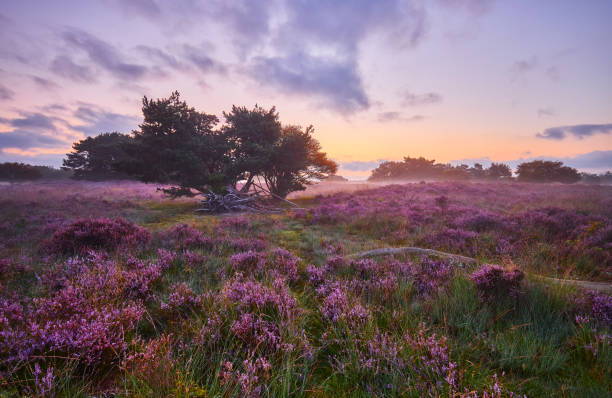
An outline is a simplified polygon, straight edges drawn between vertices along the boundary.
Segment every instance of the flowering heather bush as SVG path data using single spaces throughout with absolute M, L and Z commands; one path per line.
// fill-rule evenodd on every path
M 267 273 L 274 277 L 283 277 L 294 282 L 298 280 L 298 271 L 297 266 L 301 259 L 283 248 L 277 247 L 269 253 L 253 251 L 252 250 L 232 255 L 229 259 L 230 265 L 234 271 L 240 272 L 246 275 L 251 275 L 262 276 Z
M 302 396 L 306 395 L 516 397 L 506 386 L 510 384 L 530 396 L 554 396 L 563 384 L 568 395 L 609 396 L 611 297 L 599 293 L 543 288 L 540 283 L 521 286 L 522 273 L 493 266 L 483 267 L 466 280 L 464 268 L 434 257 L 388 256 L 356 259 L 350 255 L 372 247 L 421 246 L 498 262 L 501 254 L 531 273 L 571 271 L 572 277 L 607 280 L 612 256 L 612 187 L 539 185 L 488 183 L 421 183 L 390 186 L 310 198 L 299 204 L 306 208 L 285 214 L 222 217 L 193 215 L 194 204 L 163 200 L 155 195 L 119 184 L 91 185 L 99 198 L 66 186 L 66 191 L 42 186 L 0 188 L 0 330 L 0 396 L 97 396 L 117 394 L 128 396 Z M 134 233 L 93 226 L 81 229 L 67 225 L 69 221 L 91 216 L 125 227 L 115 216 L 172 226 L 149 241 L 147 232 L 132 224 Z M 499 301 L 524 289 L 530 304 L 499 314 L 474 298 L 475 284 L 483 301 Z M 77 239 L 63 234 L 70 249 L 40 252 L 42 238 L 70 230 Z M 93 231 L 103 237 L 94 244 L 84 239 Z M 26 193 L 30 202 L 23 206 L 18 192 Z M 123 244 L 123 237 L 136 236 L 133 243 Z M 176 219 L 189 221 L 175 226 Z M 502 371 L 513 369 L 507 378 Z
M 421 261 L 410 265 L 410 270 L 409 272 L 412 279 L 414 288 L 419 295 L 429 296 L 445 287 L 453 274 L 453 265 L 447 261 L 441 260 L 435 260 L 425 256 Z
M 222 253 L 224 250 L 228 250 L 232 252 L 259 251 L 265 250 L 267 246 L 266 242 L 260 239 L 256 238 L 247 238 L 249 239 L 242 238 L 222 237 L 214 240 L 213 246 L 215 247 L 216 251 Z
M 349 328 L 354 329 L 363 327 L 370 315 L 369 310 L 365 308 L 360 304 L 354 300 L 349 299 L 346 293 L 339 287 L 334 287 L 324 298 L 320 308 L 321 312 L 327 319 L 333 323 L 345 322 Z
M 474 281 L 478 290 L 481 300 L 488 302 L 492 302 L 497 299 L 508 297 L 515 298 L 520 294 L 520 286 L 524 276 L 523 272 L 517 269 L 507 270 L 499 266 L 493 265 L 486 265 L 471 274 L 470 279 Z
M 134 224 L 123 219 L 116 219 L 100 218 L 98 219 L 85 219 L 79 220 L 56 231 L 50 239 L 45 245 L 45 250 L 50 253 L 65 255 L 77 254 L 84 253 L 90 250 L 113 250 L 121 246 L 125 246 L 132 247 L 150 242 L 150 234 L 144 229 Z
M 575 301 L 578 310 L 589 315 L 593 320 L 606 326 L 612 330 L 612 296 L 599 293 L 595 291 L 586 291 L 578 296 Z
M 234 270 L 246 273 L 252 273 L 254 274 L 262 271 L 266 264 L 266 254 L 263 252 L 259 252 L 251 250 L 235 254 L 230 257 L 229 260 L 230 265 Z
M 182 283 L 178 283 L 171 286 L 167 303 L 162 301 L 161 306 L 162 311 L 182 311 L 193 310 L 201 304 L 200 297 L 198 297 L 187 283 L 183 282 Z
M 508 229 L 507 221 L 504 217 L 488 211 L 479 210 L 471 214 L 466 214 L 459 217 L 455 220 L 455 224 L 458 228 L 465 229 L 477 232 L 482 232 L 490 230 L 503 230 Z
M 435 333 L 429 335 L 425 325 L 421 324 L 415 334 L 406 333 L 405 338 L 407 345 L 416 353 L 411 358 L 412 362 L 418 366 L 423 390 L 429 395 L 436 395 L 435 391 L 440 388 L 439 382 L 444 381 L 450 391 L 456 391 L 458 388 L 459 375 L 458 374 L 457 363 L 451 361 L 449 357 L 447 342 L 447 338 L 443 336 L 438 337 Z
M 261 384 L 270 378 L 271 364 L 265 357 L 260 357 L 254 360 L 248 359 L 244 360 L 242 364 L 243 370 L 234 370 L 233 364 L 228 361 L 224 362 L 221 370 L 219 376 L 222 385 L 227 386 L 239 386 L 241 395 L 247 398 L 256 398 L 261 396 L 263 390 Z
M 424 237 L 420 240 L 419 244 L 428 247 L 441 248 L 451 252 L 471 256 L 477 254 L 477 241 L 478 233 L 461 229 L 445 228 L 440 231 Z
M 187 224 L 178 224 L 167 231 L 163 233 L 164 237 L 170 244 L 170 245 L 176 249 L 195 248 L 200 247 L 208 249 L 212 247 L 212 240 L 204 235 L 201 231 Z
M 401 372 L 405 370 L 406 362 L 402 354 L 403 346 L 394 341 L 390 334 L 377 332 L 374 337 L 366 342 L 365 348 L 358 351 L 359 365 L 363 372 L 376 377 L 380 375 L 389 375 L 395 372 Z
M 234 321 L 231 327 L 231 331 L 251 350 L 260 350 L 264 352 L 275 351 L 281 349 L 281 339 L 278 326 L 270 321 L 264 320 L 262 316 L 251 313 L 243 313 L 238 320 Z
M 189 250 L 185 250 L 183 253 L 183 258 L 187 265 L 194 268 L 198 267 L 203 265 L 203 264 L 206 260 L 206 256 L 200 254 Z
M 282 279 L 275 280 L 272 288 L 265 286 L 260 283 L 249 280 L 241 280 L 240 276 L 226 283 L 222 290 L 222 296 L 233 304 L 235 308 L 241 312 L 255 311 L 258 312 L 272 311 L 283 316 L 287 316 L 296 305 L 296 301 L 291 295 Z
M 173 346 L 173 340 L 172 335 L 162 335 L 146 342 L 141 339 L 135 339 L 132 350 L 127 354 L 122 363 L 122 367 L 126 368 L 131 375 L 138 377 L 147 381 L 158 388 L 170 388 L 176 363 L 172 350 Z
M 37 361 L 34 366 L 34 370 L 33 372 L 35 389 L 34 394 L 38 397 L 52 397 L 53 395 L 55 377 L 54 374 L 54 368 L 49 366 L 43 376 L 43 373 Z

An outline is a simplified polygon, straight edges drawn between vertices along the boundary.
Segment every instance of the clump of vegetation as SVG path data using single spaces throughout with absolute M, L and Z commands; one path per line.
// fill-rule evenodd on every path
M 521 283 L 524 278 L 524 273 L 518 269 L 508 270 L 496 265 L 486 265 L 471 274 L 471 280 L 475 282 L 481 300 L 491 303 L 497 300 L 504 299 L 508 297 L 513 298 L 517 298 L 520 292 L 520 287 Z
M 255 189 L 283 198 L 293 191 L 302 190 L 315 179 L 322 179 L 337 172 L 337 165 L 326 156 L 317 140 L 313 136 L 315 128 L 281 124 L 278 113 L 274 107 L 268 110 L 255 106 L 252 110 L 242 107 L 233 106 L 231 111 L 223 114 L 226 123 L 216 129 L 219 119 L 214 115 L 198 111 L 181 100 L 178 92 L 174 92 L 170 97 L 155 100 L 144 97 L 142 109 L 144 119 L 138 130 L 134 130 L 131 135 L 108 133 L 82 140 L 73 145 L 73 152 L 68 154 L 63 167 L 73 170 L 76 178 L 99 179 L 123 178 L 127 176 L 141 181 L 169 184 L 161 190 L 173 197 L 211 193 L 222 193 L 230 187 L 231 191 L 245 193 Z
M 35 167 L 27 164 L 21 163 L 12 163 L 9 162 L 5 163 L 0 163 L 0 181 L 15 181 L 36 180 L 41 178 L 42 176 L 41 172 Z
M 432 183 L 397 185 L 312 199 L 291 214 L 244 214 L 232 217 L 195 217 L 191 207 L 166 199 L 147 185 L 130 182 L 107 183 L 75 181 L 68 184 L 16 184 L 0 191 L 0 204 L 12 218 L 0 223 L 3 239 L 0 243 L 0 391 L 6 396 L 248 396 L 252 397 L 329 395 L 334 396 L 553 396 L 563 389 L 572 396 L 606 396 L 611 387 L 610 295 L 552 283 L 529 274 L 566 275 L 606 282 L 605 256 L 610 220 L 606 186 L 503 183 Z M 420 243 L 431 249 L 454 251 L 457 256 L 398 254 L 356 258 L 353 254 L 391 245 L 414 246 Z M 42 240 L 61 236 L 68 248 L 53 256 L 39 250 Z M 489 265 L 473 273 L 472 262 L 515 264 L 520 272 Z M 102 223 L 77 228 L 89 213 L 106 214 Z M 132 235 L 135 246 L 121 243 Z M 464 257 L 468 248 L 478 260 Z M 115 219 L 119 214 L 139 223 Z M 29 206 L 17 206 L 26 196 Z
M 141 227 L 123 219 L 117 219 L 99 218 L 97 219 L 86 219 L 78 220 L 57 230 L 53 235 L 45 244 L 45 250 L 50 253 L 65 255 L 70 255 L 86 253 L 91 250 L 114 250 L 121 246 L 132 247 L 146 243 L 150 240 L 150 233 Z
M 580 173 L 575 169 L 567 166 L 563 166 L 562 162 L 536 160 L 536 161 L 521 163 L 517 169 L 517 173 L 519 181 L 532 182 L 550 182 L 573 183 L 580 181 L 581 179 Z
M 510 169 L 507 165 L 500 163 L 492 163 L 489 168 L 485 169 L 481 164 L 477 163 L 472 167 L 465 165 L 454 166 L 447 164 L 435 163 L 435 160 L 429 160 L 422 157 L 418 158 L 406 157 L 400 162 L 388 161 L 381 163 L 377 168 L 373 170 L 368 180 L 373 181 L 397 180 L 408 179 L 431 179 L 454 180 L 481 179 L 495 179 L 508 178 L 512 177 L 512 173 Z

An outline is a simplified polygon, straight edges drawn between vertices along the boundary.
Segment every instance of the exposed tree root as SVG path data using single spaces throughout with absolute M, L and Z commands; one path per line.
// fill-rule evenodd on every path
M 430 249 L 415 247 L 400 247 L 396 248 L 381 248 L 352 254 L 347 257 L 358 258 L 385 255 L 390 255 L 404 253 L 427 255 L 432 255 L 450 258 L 463 263 L 477 263 L 478 261 L 474 258 L 448 253 Z
M 359 258 L 386 255 L 393 255 L 403 253 L 427 255 L 431 255 L 449 258 L 461 263 L 476 264 L 480 263 L 477 259 L 465 256 L 430 249 L 415 247 L 398 247 L 396 248 L 380 248 L 351 254 L 346 257 L 353 258 Z M 604 282 L 596 282 L 579 280 L 561 279 L 537 275 L 532 275 L 538 278 L 549 282 L 570 285 L 589 290 L 594 290 L 605 293 L 612 293 L 612 284 Z

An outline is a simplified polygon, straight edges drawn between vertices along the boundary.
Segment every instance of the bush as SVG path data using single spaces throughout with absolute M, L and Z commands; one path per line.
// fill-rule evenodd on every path
M 56 231 L 50 239 L 45 243 L 45 251 L 49 253 L 66 255 L 70 255 L 84 253 L 90 250 L 97 250 L 102 249 L 109 250 L 113 250 L 121 246 L 127 246 L 131 247 L 146 243 L 150 240 L 150 235 L 148 231 L 132 223 L 121 218 L 117 219 L 100 218 L 98 219 L 82 219 L 63 227 Z
M 41 174 L 39 170 L 34 166 L 22 163 L 12 163 L 9 162 L 5 163 L 0 163 L 0 180 L 8 181 L 29 180 L 35 180 L 41 178 Z
M 520 285 L 524 277 L 523 272 L 517 269 L 512 270 L 508 270 L 496 265 L 486 265 L 473 273 L 470 278 L 476 284 L 481 300 L 487 302 L 491 302 L 508 297 L 516 298 L 520 292 Z

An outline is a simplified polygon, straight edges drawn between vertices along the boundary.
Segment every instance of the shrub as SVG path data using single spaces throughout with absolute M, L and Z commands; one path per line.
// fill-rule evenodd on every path
M 211 239 L 207 237 L 199 230 L 187 224 L 179 224 L 167 231 L 166 235 L 171 245 L 178 249 L 179 248 L 187 248 L 202 247 L 209 248 L 213 245 Z
M 508 270 L 496 265 L 486 265 L 473 273 L 470 278 L 476 284 L 480 297 L 482 301 L 491 302 L 506 297 L 516 298 L 520 291 L 520 284 L 524 277 L 523 272 L 517 269 L 512 270 Z
M 612 329 L 612 296 L 605 295 L 594 291 L 586 291 L 585 293 L 576 299 L 576 304 L 579 310 L 580 311 L 587 314 L 597 323 L 602 324 Z
M 117 219 L 100 218 L 96 219 L 81 219 L 59 229 L 53 235 L 45 244 L 45 252 L 57 254 L 68 255 L 85 253 L 91 250 L 113 250 L 121 246 L 126 246 L 131 247 L 149 242 L 150 238 L 150 233 L 143 228 L 121 218 Z

